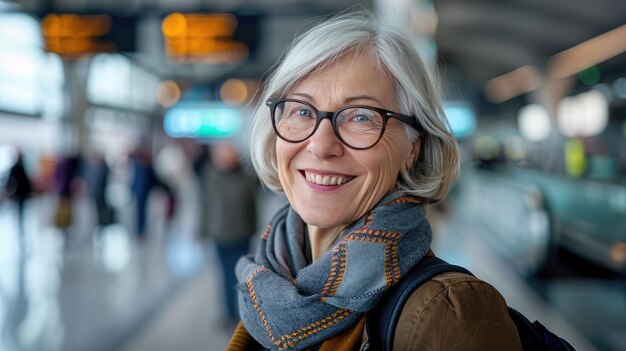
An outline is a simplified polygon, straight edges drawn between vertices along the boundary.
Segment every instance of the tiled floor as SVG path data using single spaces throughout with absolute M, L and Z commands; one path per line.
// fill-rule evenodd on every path
M 186 278 L 169 267 L 165 248 L 171 245 L 172 239 L 163 233 L 157 233 L 148 241 L 140 244 L 129 234 L 129 230 L 122 225 L 109 226 L 97 235 L 92 234 L 92 230 L 79 230 L 87 224 L 82 221 L 87 217 L 80 216 L 74 232 L 66 240 L 60 231 L 49 226 L 47 219 L 55 200 L 45 197 L 32 200 L 27 210 L 26 221 L 27 225 L 24 233 L 18 232 L 12 206 L 5 204 L 0 211 L 0 327 L 0 350 L 113 350 L 162 304 L 177 291 Z M 75 211 L 80 214 L 87 204 L 79 201 Z
M 189 350 L 222 351 L 226 346 L 233 329 L 229 326 L 222 323 L 223 319 L 224 307 L 219 297 L 221 290 L 216 278 L 221 274 L 214 260 L 210 259 L 208 263 L 194 280 L 181 289 L 175 299 L 161 309 L 153 320 L 149 321 L 123 349 L 125 351 L 142 351 L 146 350 L 155 351 Z

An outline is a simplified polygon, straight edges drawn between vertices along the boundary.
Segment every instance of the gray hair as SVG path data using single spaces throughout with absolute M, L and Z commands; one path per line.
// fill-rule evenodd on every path
M 396 103 L 400 113 L 415 116 L 422 129 L 420 133 L 407 125 L 407 135 L 413 143 L 421 139 L 420 155 L 411 169 L 403 169 L 398 177 L 397 188 L 432 203 L 441 200 L 446 196 L 459 173 L 460 154 L 458 145 L 450 130 L 442 108 L 438 77 L 429 71 L 407 38 L 391 27 L 381 24 L 377 18 L 368 12 L 357 12 L 340 15 L 323 22 L 296 38 L 274 69 L 266 83 L 254 113 L 251 131 L 251 159 L 259 177 L 267 187 L 275 191 L 282 191 L 278 175 L 275 144 L 276 137 L 271 124 L 270 112 L 265 103 L 268 98 L 283 97 L 310 73 L 331 64 L 339 58 L 355 52 L 368 54 L 377 67 L 391 76 L 395 83 Z

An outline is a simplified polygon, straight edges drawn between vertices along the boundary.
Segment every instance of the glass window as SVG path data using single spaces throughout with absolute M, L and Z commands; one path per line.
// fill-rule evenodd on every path
M 35 19 L 27 15 L 18 13 L 0 13 L 0 110 L 22 114 L 35 115 L 40 115 L 44 113 L 60 115 L 62 111 L 62 97 L 63 71 L 62 66 L 58 58 L 44 52 L 39 24 Z M 49 107 L 53 109 L 49 111 L 44 111 Z
M 97 105 L 113 107 L 118 107 L 141 111 L 149 112 L 156 107 L 156 92 L 158 87 L 159 79 L 133 64 L 126 57 L 116 54 L 101 54 L 94 57 L 91 63 L 88 76 L 87 87 L 87 95 L 90 102 Z

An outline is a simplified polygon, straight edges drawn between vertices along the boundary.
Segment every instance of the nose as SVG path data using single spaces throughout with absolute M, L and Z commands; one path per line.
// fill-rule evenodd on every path
M 344 149 L 343 145 L 334 132 L 330 119 L 323 119 L 314 134 L 307 140 L 308 143 L 306 147 L 307 151 L 311 153 L 318 158 L 322 159 L 332 157 L 338 157 L 343 155 Z

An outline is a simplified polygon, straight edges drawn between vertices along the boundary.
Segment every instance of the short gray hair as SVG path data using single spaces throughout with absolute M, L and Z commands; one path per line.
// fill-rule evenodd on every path
M 414 116 L 422 128 L 420 134 L 407 125 L 407 132 L 411 141 L 416 142 L 421 139 L 420 155 L 411 169 L 403 169 L 398 177 L 397 188 L 431 203 L 441 200 L 446 196 L 459 173 L 460 154 L 458 145 L 451 132 L 443 110 L 439 87 L 439 80 L 436 74 L 428 70 L 409 40 L 392 27 L 384 25 L 371 13 L 364 11 L 339 15 L 323 22 L 296 38 L 278 63 L 267 80 L 254 114 L 251 131 L 251 159 L 259 177 L 266 186 L 275 191 L 283 191 L 278 176 L 275 144 L 276 137 L 271 124 L 270 112 L 265 103 L 267 99 L 283 97 L 310 73 L 322 68 L 344 56 L 355 52 L 366 53 L 379 68 L 390 75 L 395 83 L 398 112 Z

